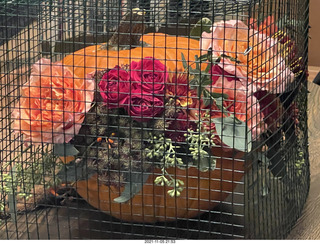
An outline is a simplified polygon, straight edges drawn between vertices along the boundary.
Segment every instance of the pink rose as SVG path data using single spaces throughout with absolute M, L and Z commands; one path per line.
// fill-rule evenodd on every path
M 143 92 L 149 94 L 164 94 L 164 86 L 167 79 L 168 75 L 166 68 L 160 61 L 151 57 L 147 57 L 138 62 L 132 61 L 130 67 L 131 74 L 131 78 L 133 85 L 134 89 L 142 89 Z
M 121 107 L 123 102 L 128 95 L 130 91 L 130 84 L 129 80 L 130 78 L 128 72 L 122 69 L 118 66 L 115 67 L 104 74 L 99 83 L 100 94 L 107 106 L 109 108 L 117 108 Z
M 203 33 L 200 43 L 200 47 L 204 55 L 211 47 L 213 56 L 219 57 L 223 54 L 236 59 L 240 62 L 237 63 L 229 58 L 222 58 L 219 64 L 225 71 L 237 77 L 243 85 L 251 84 L 248 87 L 250 91 L 265 90 L 275 93 L 282 93 L 286 88 L 286 87 L 294 78 L 293 74 L 286 65 L 284 58 L 281 57 L 278 50 L 278 44 L 276 40 L 258 31 L 251 29 L 241 21 L 237 20 L 216 22 L 211 29 L 211 33 Z
M 253 138 L 258 138 L 260 134 L 264 132 L 266 128 L 264 121 L 264 115 L 260 109 L 259 103 L 255 96 L 247 94 L 246 87 L 242 85 L 240 81 L 225 72 L 219 67 L 213 66 L 211 73 L 214 78 L 212 85 L 207 87 L 207 89 L 213 92 L 220 93 L 224 93 L 228 95 L 228 98 L 223 100 L 223 104 L 226 109 L 237 118 L 242 121 L 247 123 L 247 125 L 251 130 Z M 220 75 L 218 74 L 220 69 Z
M 164 101 L 162 97 L 158 97 L 148 94 L 142 93 L 141 90 L 134 90 L 124 101 L 124 107 L 127 111 L 129 115 L 133 117 L 133 119 L 139 122 L 146 122 L 155 117 L 161 114 L 164 110 Z

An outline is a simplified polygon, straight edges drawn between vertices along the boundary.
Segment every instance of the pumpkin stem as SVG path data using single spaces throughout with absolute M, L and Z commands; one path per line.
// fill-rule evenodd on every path
M 119 25 L 117 29 L 112 36 L 108 42 L 100 46 L 100 50 L 114 50 L 118 51 L 120 50 L 131 49 L 131 47 L 135 47 L 140 45 L 140 37 L 144 34 L 145 30 L 144 20 L 145 12 L 139 9 L 140 8 L 135 8 L 130 11 L 124 16 Z

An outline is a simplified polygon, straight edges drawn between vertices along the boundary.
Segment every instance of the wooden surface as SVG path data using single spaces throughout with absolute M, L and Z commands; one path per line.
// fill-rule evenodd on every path
M 320 152 L 319 148 L 320 142 L 320 122 L 319 124 L 320 116 L 320 86 L 316 85 L 312 82 L 314 78 L 320 70 L 320 67 L 309 67 L 309 81 L 311 81 L 308 85 L 308 90 L 310 91 L 308 99 L 308 109 L 309 145 L 311 180 L 310 190 L 308 198 L 301 216 L 297 222 L 295 226 L 288 237 L 288 239 L 311 240 L 316 240 L 320 239 Z

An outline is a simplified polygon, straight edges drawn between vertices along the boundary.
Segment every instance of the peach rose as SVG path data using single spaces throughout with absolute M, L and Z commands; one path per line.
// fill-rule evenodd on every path
M 276 40 L 258 31 L 251 29 L 241 21 L 237 20 L 216 22 L 211 29 L 211 33 L 203 33 L 200 43 L 200 47 L 204 55 L 211 47 L 213 56 L 219 56 L 223 54 L 237 59 L 239 63 L 234 62 L 228 58 L 222 58 L 219 64 L 225 71 L 236 76 L 241 81 L 244 86 L 248 85 L 249 90 L 254 92 L 258 90 L 267 90 L 273 93 L 283 93 L 287 85 L 293 80 L 294 76 L 279 53 L 277 42 Z
M 69 142 L 79 131 L 85 115 L 89 110 L 94 97 L 94 89 L 95 87 L 93 78 L 84 80 L 77 77 L 67 68 L 60 63 L 56 63 L 52 64 L 50 60 L 42 58 L 33 65 L 30 80 L 23 85 L 20 99 L 13 112 L 14 124 L 13 128 L 16 133 L 21 133 L 25 135 L 24 141 L 35 144 L 40 143 L 58 143 Z

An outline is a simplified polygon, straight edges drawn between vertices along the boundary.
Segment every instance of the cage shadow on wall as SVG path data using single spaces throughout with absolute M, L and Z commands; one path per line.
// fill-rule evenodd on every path
M 194 1 L 65 1 L 33 0 L 1 3 L 0 16 L 1 131 L 0 226 L 0 239 L 200 239 L 285 238 L 300 214 L 309 190 L 309 168 L 307 138 L 307 86 L 308 0 Z

